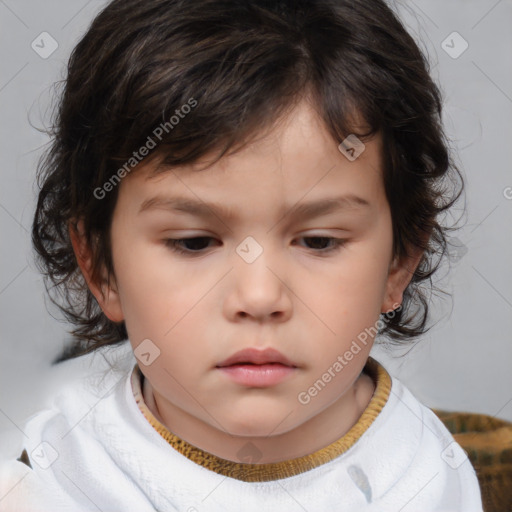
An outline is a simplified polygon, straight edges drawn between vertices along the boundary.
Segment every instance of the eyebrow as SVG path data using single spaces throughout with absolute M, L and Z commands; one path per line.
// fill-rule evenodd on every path
M 233 210 L 220 204 L 209 203 L 192 200 L 187 198 L 155 196 L 144 201 L 141 205 L 139 210 L 139 214 L 149 210 L 160 209 L 175 211 L 206 218 L 213 214 L 219 217 L 230 218 L 234 217 Z M 371 207 L 370 203 L 365 199 L 353 194 L 349 195 L 334 197 L 308 202 L 303 202 L 295 206 L 290 206 L 285 210 L 291 215 L 301 218 L 309 217 L 311 218 L 341 210 L 357 209 L 366 209 Z

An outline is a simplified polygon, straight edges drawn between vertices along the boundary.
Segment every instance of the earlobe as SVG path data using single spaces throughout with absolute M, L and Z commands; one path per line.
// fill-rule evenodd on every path
M 386 313 L 395 309 L 403 302 L 403 293 L 410 282 L 421 260 L 424 251 L 417 247 L 410 256 L 401 259 L 395 258 L 391 264 L 389 269 L 384 300 L 382 305 L 381 312 Z
M 96 279 L 93 274 L 92 261 L 92 251 L 85 237 L 82 218 L 77 223 L 74 219 L 69 221 L 68 226 L 69 233 L 74 252 L 78 265 L 91 292 L 95 297 L 105 315 L 113 322 L 121 322 L 124 318 L 115 281 L 112 277 L 109 284 L 106 269 L 102 267 L 101 277 Z

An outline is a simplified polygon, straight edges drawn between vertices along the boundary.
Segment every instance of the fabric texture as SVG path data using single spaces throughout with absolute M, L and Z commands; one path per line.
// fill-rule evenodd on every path
M 238 463 L 221 459 L 187 443 L 164 428 L 140 400 L 142 393 L 141 373 L 136 365 L 122 371 L 113 370 L 104 375 L 95 374 L 62 390 L 55 398 L 51 407 L 30 417 L 24 429 L 27 437 L 20 449 L 19 460 L 3 461 L 0 467 L 0 512 L 70 511 L 137 512 L 161 511 L 300 511 L 341 510 L 348 511 L 481 512 L 482 506 L 476 473 L 465 453 L 436 415 L 417 401 L 398 379 L 390 377 L 380 364 L 370 359 L 364 370 L 376 381 L 376 391 L 361 418 L 344 437 L 309 456 L 273 464 Z
M 175 449 L 189 459 L 207 468 L 220 474 L 248 482 L 265 481 L 292 476 L 319 466 L 346 452 L 361 436 L 368 428 L 381 411 L 388 399 L 391 388 L 391 378 L 385 369 L 374 360 L 370 358 L 364 370 L 372 379 L 376 385 L 373 397 L 358 421 L 343 437 L 327 446 L 309 455 L 282 462 L 269 464 L 257 464 L 258 452 L 256 447 L 251 447 L 250 443 L 244 444 L 239 452 L 241 462 L 234 462 L 226 460 L 204 451 L 188 443 L 171 432 L 155 417 L 148 406 L 152 403 L 154 411 L 154 401 L 150 393 L 144 393 L 143 388 L 149 389 L 143 375 L 136 366 L 132 373 L 131 381 L 135 399 L 141 411 L 149 422 L 162 437 Z M 244 463 L 244 459 L 255 463 Z

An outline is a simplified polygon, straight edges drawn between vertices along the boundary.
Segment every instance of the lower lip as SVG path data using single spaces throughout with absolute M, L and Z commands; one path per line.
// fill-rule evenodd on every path
M 292 374 L 296 368 L 276 363 L 272 364 L 265 364 L 259 365 L 241 364 L 217 368 L 234 381 L 239 384 L 247 386 L 260 387 L 265 387 L 274 385 L 279 383 Z

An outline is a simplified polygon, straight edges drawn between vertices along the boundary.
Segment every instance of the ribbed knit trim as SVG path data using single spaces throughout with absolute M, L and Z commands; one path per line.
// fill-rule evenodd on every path
M 144 377 L 136 363 L 131 376 L 131 383 L 134 396 L 139 408 L 147 420 L 160 435 L 176 450 L 190 460 L 216 473 L 236 479 L 248 482 L 258 482 L 275 480 L 293 476 L 310 470 L 326 463 L 341 455 L 354 445 L 370 426 L 386 404 L 391 390 L 391 377 L 382 365 L 372 358 L 369 358 L 363 370 L 367 374 L 371 377 L 376 386 L 373 396 L 357 422 L 345 435 L 327 446 L 308 455 L 280 462 L 261 464 L 239 463 L 224 459 L 203 450 L 178 437 L 167 429 L 162 423 L 157 420 L 144 401 L 142 389 Z

